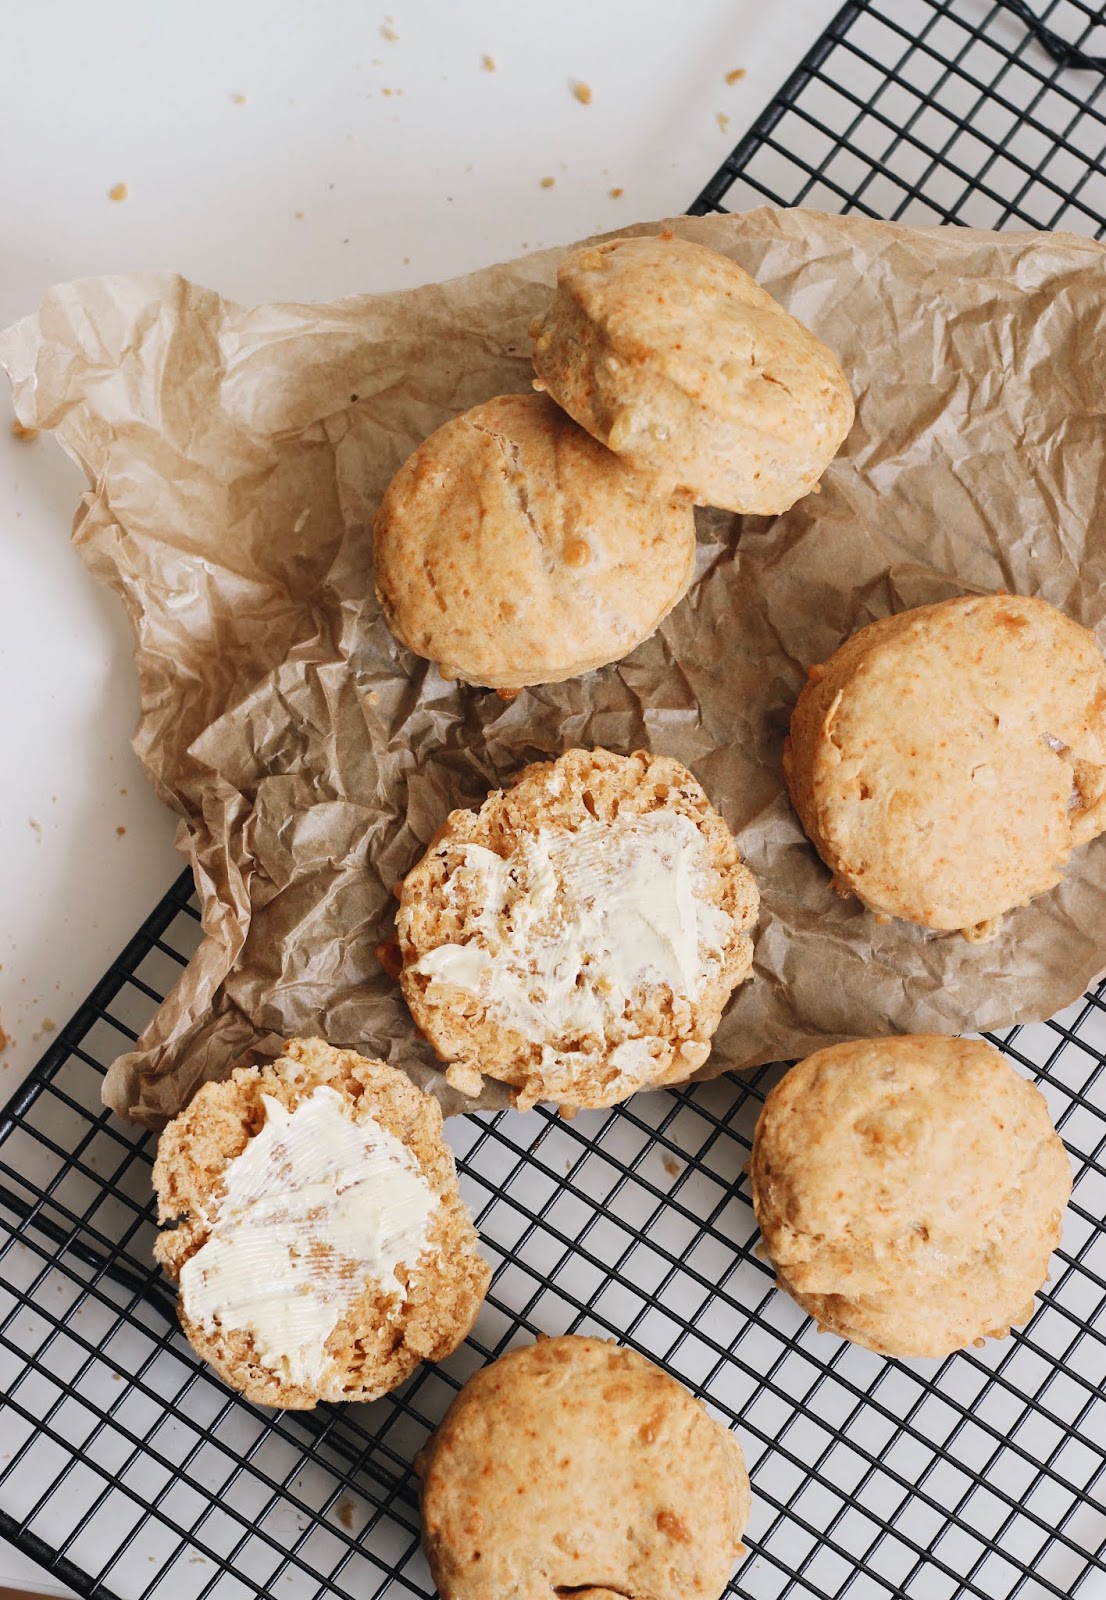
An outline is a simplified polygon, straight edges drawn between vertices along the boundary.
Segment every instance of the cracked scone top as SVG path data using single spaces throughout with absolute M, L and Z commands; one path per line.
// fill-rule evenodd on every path
M 592 1338 L 564 1336 L 514 1350 L 475 1374 L 464 1386 L 415 1465 L 420 1474 L 424 1548 L 442 1600 L 549 1600 L 566 1593 L 589 1593 L 602 1600 L 718 1600 L 732 1571 L 749 1513 L 751 1492 L 738 1440 L 672 1377 L 631 1350 Z
M 824 1328 L 888 1356 L 937 1358 L 989 1336 L 1000 1337 L 1030 1316 L 1059 1236 L 1072 1181 L 1070 1165 L 1041 1093 L 987 1043 L 943 1036 L 900 1036 L 849 1042 L 819 1051 L 791 1069 L 768 1096 L 756 1128 L 750 1170 L 753 1203 L 765 1248 L 783 1288 Z
M 470 1331 L 491 1273 L 477 1252 L 477 1235 L 458 1192 L 452 1156 L 442 1136 L 440 1107 L 395 1068 L 312 1040 L 293 1040 L 274 1064 L 236 1070 L 226 1082 L 206 1084 L 161 1134 L 153 1176 L 163 1230 L 155 1243 L 155 1257 L 179 1286 L 178 1313 L 190 1342 L 228 1384 L 259 1404 L 304 1409 L 322 1400 L 372 1400 L 398 1384 L 423 1360 L 443 1359 Z
M 495 688 L 516 689 L 525 685 L 559 681 L 622 658 L 651 634 L 688 588 L 695 565 L 695 531 L 692 507 L 654 492 L 543 396 L 503 396 L 472 408 L 438 429 L 405 461 L 386 492 L 373 526 L 377 594 L 388 626 L 404 645 L 439 664 L 444 675 Z
M 824 664 L 813 668 L 796 705 L 784 754 L 784 773 L 799 818 L 842 893 L 854 892 L 867 907 L 938 930 L 962 930 L 973 939 L 992 936 L 1003 914 L 1058 884 L 1071 851 L 1106 830 L 1106 663 L 1093 634 L 1041 599 L 1001 594 L 944 601 L 875 622 L 849 638 Z
M 606 1106 L 625 1099 L 636 1090 L 686 1080 L 704 1063 L 727 997 L 750 972 L 758 892 L 728 829 L 689 770 L 669 758 L 572 749 L 554 762 L 530 766 L 505 790 L 492 792 L 478 812 L 455 811 L 402 885 L 397 919 L 402 986 L 413 1016 L 449 1068 L 450 1082 L 476 1093 L 482 1072 L 513 1086 L 520 1107 L 545 1099 L 572 1106 Z
M 559 266 L 556 294 L 547 312 L 531 325 L 537 381 L 579 423 L 636 470 L 690 495 L 698 503 L 754 514 L 780 514 L 813 489 L 850 429 L 855 411 L 847 382 L 833 354 L 733 261 L 709 248 L 667 235 L 616 239 L 570 251 Z

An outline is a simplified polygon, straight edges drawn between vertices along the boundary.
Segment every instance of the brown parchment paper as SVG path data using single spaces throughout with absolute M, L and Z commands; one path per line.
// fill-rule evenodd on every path
M 206 940 L 133 1052 L 113 1064 L 104 1094 L 115 1110 L 156 1125 L 249 1049 L 308 1032 L 394 1060 L 456 1107 L 373 948 L 391 926 L 391 891 L 452 807 L 475 804 L 527 762 L 577 744 L 663 751 L 690 765 L 734 830 L 763 894 L 754 975 L 730 1003 L 703 1076 L 801 1054 L 841 1037 L 905 1030 L 966 1031 L 1051 1015 L 1076 997 L 1106 962 L 1106 840 L 1078 852 L 1060 888 L 1007 918 L 999 939 L 983 946 L 876 919 L 836 894 L 788 805 L 780 773 L 781 741 L 806 669 L 869 619 L 970 589 L 1040 593 L 1106 638 L 1106 276 L 1102 246 L 1068 236 L 909 229 L 870 221 L 764 209 L 735 218 L 675 219 L 673 230 L 731 255 L 837 352 L 859 402 L 855 427 L 818 493 L 774 521 L 701 513 L 698 581 L 658 634 L 620 664 L 507 701 L 451 682 L 394 643 L 373 600 L 370 519 L 390 475 L 425 434 L 467 405 L 530 385 L 527 324 L 548 298 L 560 252 L 550 251 L 445 284 L 325 305 L 236 306 L 177 277 L 112 277 L 60 287 L 0 341 L 22 423 L 53 431 L 89 476 L 73 535 L 84 562 L 120 594 L 134 623 L 142 708 L 135 746 L 160 796 L 182 816 L 179 844 L 196 871 Z

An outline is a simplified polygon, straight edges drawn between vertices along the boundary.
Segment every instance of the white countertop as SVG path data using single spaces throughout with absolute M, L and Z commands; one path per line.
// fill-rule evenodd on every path
M 347 0 L 199 0 L 158 8 L 136 0 L 55 0 L 49 5 L 6 7 L 0 177 L 0 327 L 34 309 L 51 282 L 115 270 L 174 268 L 239 300 L 322 299 L 437 280 L 532 249 L 684 209 L 837 9 L 837 1 L 691 0 L 681 7 L 631 0 L 469 0 L 468 4 L 395 1 L 391 14 Z M 6 759 L 0 802 L 0 1024 L 10 1043 L 0 1055 L 0 1100 L 4 1100 L 179 871 L 172 817 L 155 801 L 129 745 L 137 704 L 127 625 L 118 602 L 88 576 L 66 540 L 83 478 L 50 441 L 13 438 L 7 385 L 0 389 L 0 727 Z M 65 1593 L 0 1540 L 0 1583 Z M 577 83 L 591 87 L 590 104 L 575 97 Z

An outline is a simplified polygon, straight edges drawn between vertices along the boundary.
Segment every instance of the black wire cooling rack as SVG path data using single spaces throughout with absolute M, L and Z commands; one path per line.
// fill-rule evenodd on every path
M 401 1391 L 373 1405 L 276 1416 L 236 1399 L 198 1362 L 177 1330 L 171 1291 L 152 1266 L 151 1140 L 101 1110 L 100 1079 L 175 980 L 200 936 L 189 883 L 182 878 L 121 955 L 0 1117 L 0 1530 L 79 1593 L 105 1600 L 431 1595 L 419 1547 L 413 1457 L 468 1374 L 530 1334 L 581 1330 L 616 1337 L 664 1364 L 739 1431 L 754 1482 L 754 1513 L 732 1593 L 750 1600 L 1085 1596 L 1106 1594 L 1106 1082 L 1106 984 L 1056 1019 L 994 1040 L 1042 1086 L 1078 1171 L 1055 1276 L 1031 1323 L 1008 1341 L 939 1362 L 897 1364 L 815 1332 L 760 1262 L 743 1169 L 771 1070 L 681 1091 L 638 1095 L 622 1109 L 564 1121 L 541 1110 L 451 1120 L 448 1134 L 496 1277 L 472 1337 L 444 1366 L 423 1368 Z M 768 200 L 910 220 L 1106 231 L 1105 123 L 1099 11 L 1071 0 L 1031 9 L 1017 0 L 870 0 L 845 7 L 692 208 L 725 210 Z

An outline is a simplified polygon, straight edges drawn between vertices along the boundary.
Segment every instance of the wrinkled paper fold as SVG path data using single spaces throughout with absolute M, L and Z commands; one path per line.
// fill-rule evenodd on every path
M 111 1067 L 104 1097 L 118 1111 L 156 1126 L 251 1049 L 312 1033 L 397 1062 L 458 1108 L 374 950 L 392 926 L 392 890 L 452 807 L 474 805 L 526 763 L 580 744 L 661 751 L 690 765 L 735 832 L 763 895 L 753 978 L 732 999 L 701 1077 L 798 1055 L 842 1037 L 901 1031 L 969 1031 L 1049 1016 L 1078 996 L 1106 962 L 1106 839 L 1077 852 L 1061 887 L 1008 917 L 997 940 L 983 946 L 875 918 L 837 895 L 786 800 L 779 759 L 789 714 L 809 667 L 870 619 L 967 590 L 1038 593 L 1106 638 L 1106 277 L 1103 246 L 1067 236 L 910 229 L 868 220 L 764 209 L 736 217 L 673 220 L 668 227 L 732 256 L 837 353 L 858 401 L 857 423 L 820 489 L 777 520 L 699 513 L 698 580 L 658 633 L 620 664 L 509 700 L 450 682 L 394 642 L 373 599 L 371 517 L 392 472 L 430 430 L 473 403 L 530 386 L 527 323 L 546 304 L 561 251 L 546 252 L 445 284 L 323 305 L 236 306 L 175 276 L 120 276 L 61 286 L 0 341 L 23 424 L 53 431 L 89 477 L 73 536 L 86 565 L 120 594 L 134 623 L 142 708 L 135 746 L 159 795 L 182 816 L 179 843 L 197 875 L 206 940 L 132 1052 Z

